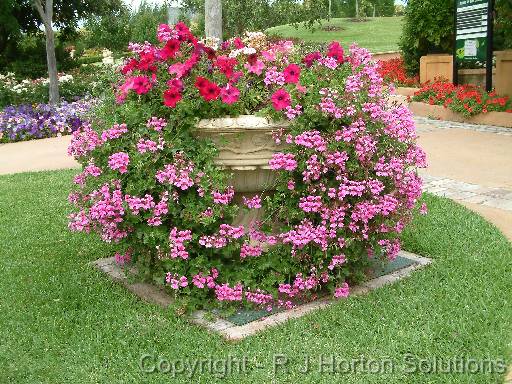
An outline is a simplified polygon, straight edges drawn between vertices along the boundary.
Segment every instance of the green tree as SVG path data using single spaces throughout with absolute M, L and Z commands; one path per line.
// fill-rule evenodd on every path
M 79 20 L 90 14 L 101 14 L 112 8 L 117 7 L 121 4 L 121 0 L 4 0 L 1 4 L 0 29 L 0 56 L 10 47 L 14 52 L 22 34 L 34 34 L 38 32 L 40 26 L 44 26 L 48 72 L 50 80 L 50 103 L 56 103 L 59 97 L 57 74 L 57 63 L 55 51 L 55 43 L 54 28 L 57 27 L 63 36 L 75 30 Z
M 157 44 L 156 33 L 156 29 L 159 24 L 167 22 L 167 7 L 164 5 L 152 5 L 143 1 L 137 11 L 133 13 L 130 18 L 130 26 L 131 30 L 130 35 L 130 41 L 141 42 L 147 41 L 154 44 Z
M 86 21 L 84 25 L 85 33 L 85 42 L 88 47 L 103 47 L 117 51 L 126 49 L 131 37 L 131 16 L 130 9 L 126 6 L 122 4 L 119 8 L 110 10 L 109 12 L 103 15 L 91 15 Z

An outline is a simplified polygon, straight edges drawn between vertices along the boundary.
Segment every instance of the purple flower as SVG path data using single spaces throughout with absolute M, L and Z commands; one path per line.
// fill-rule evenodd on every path
M 54 106 L 46 104 L 9 106 L 0 111 L 0 141 L 6 142 L 10 142 L 51 137 L 69 134 L 77 130 L 83 124 L 83 119 L 88 111 L 97 103 L 97 99 L 84 99 L 73 102 L 63 102 L 58 105 Z

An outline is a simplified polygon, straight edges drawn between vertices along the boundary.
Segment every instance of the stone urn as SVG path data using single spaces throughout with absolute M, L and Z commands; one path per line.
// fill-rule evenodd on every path
M 218 166 L 232 174 L 231 184 L 235 190 L 235 201 L 241 204 L 243 196 L 250 198 L 257 194 L 269 194 L 274 188 L 276 177 L 276 172 L 271 170 L 268 164 L 274 153 L 284 150 L 286 143 L 276 144 L 272 132 L 287 131 L 290 123 L 286 121 L 270 121 L 266 118 L 252 115 L 242 115 L 237 117 L 230 117 L 201 120 L 197 125 L 196 136 L 212 140 L 220 152 L 214 161 Z M 241 224 L 248 225 L 251 221 L 260 219 L 263 214 L 259 208 L 248 213 L 243 213 L 236 219 L 234 224 Z

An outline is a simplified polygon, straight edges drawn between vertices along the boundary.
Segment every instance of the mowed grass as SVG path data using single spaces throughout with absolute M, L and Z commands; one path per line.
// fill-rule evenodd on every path
M 405 249 L 433 258 L 432 265 L 393 285 L 376 290 L 365 296 L 348 298 L 329 307 L 237 343 L 229 343 L 167 310 L 144 303 L 87 264 L 91 261 L 104 256 L 111 250 L 92 236 L 68 233 L 66 216 L 70 208 L 66 200 L 74 170 L 0 176 L 0 383 L 297 383 L 500 383 L 504 373 L 437 373 L 405 372 L 417 368 L 420 358 L 447 362 L 459 358 L 482 360 L 499 359 L 510 362 L 510 342 L 512 334 L 512 246 L 496 228 L 465 208 L 448 200 L 426 195 L 429 215 L 417 217 L 404 235 Z M 331 359 L 387 359 L 394 363 L 393 372 L 329 373 L 329 366 L 322 373 L 317 364 L 323 354 L 325 362 Z M 247 360 L 245 370 L 222 374 L 222 364 L 210 366 L 206 363 L 192 375 L 180 362 L 202 359 L 228 359 Z M 161 357 L 175 363 L 179 373 L 143 373 L 138 364 L 144 353 L 152 356 L 145 361 L 148 368 Z M 275 354 L 285 354 L 288 363 L 274 372 L 273 359 L 284 360 Z M 306 356 L 312 361 L 309 371 L 302 373 Z
M 380 17 L 376 18 L 369 18 L 364 22 L 354 22 L 350 19 L 342 18 L 337 18 L 322 21 L 321 26 L 316 23 L 314 32 L 302 26 L 296 28 L 292 25 L 284 25 L 270 28 L 265 31 L 269 34 L 274 34 L 284 37 L 300 39 L 309 42 L 329 42 L 334 40 L 339 41 L 346 47 L 355 42 L 360 46 L 368 49 L 372 52 L 376 52 L 397 51 L 402 29 L 402 17 Z M 321 29 L 326 26 L 333 26 L 342 28 L 342 30 L 336 31 L 326 31 Z

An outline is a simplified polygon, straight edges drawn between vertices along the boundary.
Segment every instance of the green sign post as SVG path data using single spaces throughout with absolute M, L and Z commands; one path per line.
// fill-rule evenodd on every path
M 486 63 L 486 87 L 489 92 L 492 86 L 492 54 L 493 16 L 494 0 L 456 0 L 455 25 L 454 64 L 454 83 L 457 83 L 457 79 L 459 63 L 467 62 L 474 63 L 477 61 Z

